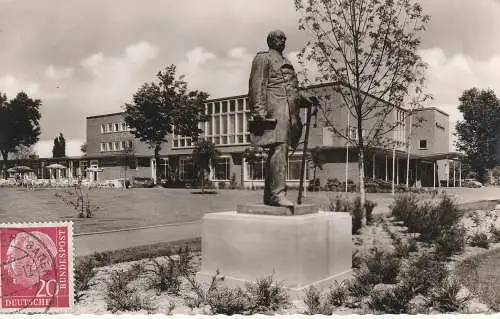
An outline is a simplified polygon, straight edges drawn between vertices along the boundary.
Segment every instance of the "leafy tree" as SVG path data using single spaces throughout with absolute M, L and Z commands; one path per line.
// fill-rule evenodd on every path
M 132 146 L 127 146 L 119 156 L 119 161 L 122 167 L 123 172 L 123 176 L 126 180 L 127 177 L 128 169 L 135 166 L 136 157 L 135 154 L 135 149 L 132 144 Z
M 500 182 L 500 165 L 497 166 L 496 166 L 492 169 L 491 170 L 491 175 L 493 178 L 494 183 L 498 185 Z
M 66 148 L 65 139 L 62 133 L 60 133 L 59 136 L 54 139 L 53 150 L 52 149 L 53 157 L 56 158 L 61 157 L 65 157 L 66 155 Z
M 309 160 L 313 170 L 313 181 L 317 180 L 316 179 L 316 175 L 318 167 L 321 171 L 323 169 L 322 165 L 326 163 L 326 160 L 323 155 L 320 147 L 316 147 L 310 150 L 310 152 Z
M 187 91 L 187 83 L 182 75 L 176 80 L 176 68 L 173 64 L 157 73 L 158 82 L 144 83 L 133 96 L 133 102 L 125 104 L 125 121 L 130 128 L 135 137 L 148 144 L 150 148 L 154 150 L 154 154 L 156 161 L 156 176 L 162 176 L 160 165 L 160 154 L 162 143 L 167 143 L 167 135 L 174 133 L 184 136 L 191 137 L 195 142 L 202 131 L 198 126 L 200 122 L 206 121 L 205 108 L 205 102 L 208 97 L 207 93 L 200 91 Z
M 192 154 L 193 158 L 194 167 L 200 177 L 201 181 L 202 193 L 204 193 L 204 189 L 205 173 L 210 171 L 210 164 L 215 162 L 220 153 L 212 142 L 204 139 L 200 139 L 202 140 L 198 140 Z
M 0 93 L 0 152 L 4 161 L 8 160 L 8 154 L 16 151 L 16 149 L 22 145 L 28 147 L 32 146 L 39 140 L 40 130 L 40 123 L 41 115 L 39 109 L 42 104 L 41 100 L 29 98 L 25 92 L 19 92 L 15 98 L 9 101 L 6 95 Z
M 80 151 L 85 155 L 86 155 L 88 147 L 86 142 L 84 143 L 80 146 Z
M 253 171 L 252 173 L 253 165 L 256 164 L 261 163 L 262 159 L 262 150 L 255 146 L 251 146 L 246 148 L 243 153 L 242 156 L 246 161 L 249 165 L 250 170 L 249 174 L 251 178 L 251 185 L 252 189 L 254 189 L 253 180 Z
M 475 87 L 465 91 L 459 99 L 460 103 L 458 107 L 463 116 L 463 121 L 459 121 L 456 125 L 456 134 L 458 138 L 456 145 L 457 150 L 465 152 L 467 155 L 466 162 L 476 174 L 479 181 L 484 182 L 488 181 L 488 170 L 496 166 L 499 160 L 497 152 L 497 144 L 499 136 L 500 118 L 500 102 L 497 98 L 493 90 L 480 90 Z
M 34 156 L 38 156 L 37 155 L 33 150 L 32 147 L 28 147 L 23 145 L 21 145 L 17 147 L 16 148 L 13 155 L 14 159 L 24 160 L 29 159 Z
M 336 135 L 346 140 L 358 154 L 359 188 L 362 209 L 364 210 L 366 197 L 364 183 L 364 163 L 365 151 L 372 147 L 379 147 L 389 143 L 395 144 L 396 140 L 390 137 L 389 132 L 402 127 L 407 114 L 396 117 L 397 111 L 407 103 L 411 104 L 413 110 L 431 96 L 423 93 L 424 73 L 426 66 L 417 51 L 421 42 L 420 37 L 430 19 L 428 15 L 424 14 L 421 5 L 415 0 L 295 0 L 296 9 L 300 14 L 299 29 L 310 32 L 311 39 L 298 54 L 299 61 L 303 66 L 317 69 L 317 76 L 313 79 L 309 79 L 306 74 L 303 84 L 330 82 L 337 83 L 335 90 L 341 97 L 341 105 L 332 105 L 328 101 L 328 97 L 320 98 L 320 110 L 325 125 Z M 351 119 L 352 126 L 346 129 L 333 122 L 331 115 L 333 108 L 341 108 L 346 109 Z

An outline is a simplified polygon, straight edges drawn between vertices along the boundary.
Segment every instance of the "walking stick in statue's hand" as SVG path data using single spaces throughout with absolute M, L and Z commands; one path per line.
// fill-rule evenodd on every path
M 297 204 L 302 204 L 303 191 L 304 187 L 305 170 L 306 170 L 305 166 L 308 148 L 308 143 L 310 127 L 311 120 L 313 109 L 315 114 L 317 113 L 317 108 L 319 103 L 317 97 L 310 97 L 312 104 L 308 105 L 307 109 L 306 122 L 306 127 L 303 145 L 303 152 L 301 162 L 301 169 L 299 187 L 298 195 Z

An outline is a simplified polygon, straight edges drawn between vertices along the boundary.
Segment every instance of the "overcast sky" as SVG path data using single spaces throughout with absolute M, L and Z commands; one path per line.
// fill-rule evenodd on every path
M 121 107 L 144 81 L 153 81 L 157 71 L 170 64 L 177 64 L 179 73 L 185 74 L 191 88 L 207 91 L 213 98 L 246 93 L 251 59 L 256 52 L 267 48 L 265 39 L 268 31 L 278 28 L 284 30 L 288 37 L 286 53 L 290 54 L 300 49 L 306 41 L 305 35 L 297 30 L 297 19 L 292 0 L 142 0 L 0 0 L 0 90 L 12 98 L 20 89 L 43 100 L 41 141 L 35 148 L 41 157 L 51 156 L 52 140 L 60 131 L 67 138 L 67 155 L 80 155 L 79 147 L 85 140 L 85 116 L 121 111 Z M 424 36 L 421 54 L 429 65 L 428 90 L 435 97 L 431 104 L 449 113 L 451 127 L 459 119 L 458 98 L 464 90 L 474 86 L 494 89 L 500 96 L 500 0 L 423 0 L 424 8 L 433 18 Z

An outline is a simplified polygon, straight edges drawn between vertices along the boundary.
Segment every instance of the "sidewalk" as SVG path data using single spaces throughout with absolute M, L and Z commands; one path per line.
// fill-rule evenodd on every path
M 117 250 L 133 247 L 157 243 L 191 239 L 201 237 L 201 221 L 190 222 L 153 226 L 122 230 L 109 231 L 97 233 L 75 235 L 74 240 L 74 248 L 75 256 L 81 256 L 90 255 L 96 252 L 101 252 Z

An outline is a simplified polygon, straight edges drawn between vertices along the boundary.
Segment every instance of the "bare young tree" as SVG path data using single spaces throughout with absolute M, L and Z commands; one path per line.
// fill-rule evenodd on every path
M 411 100 L 414 106 L 419 105 L 431 96 L 423 93 L 426 65 L 417 52 L 421 41 L 420 37 L 431 18 L 423 12 L 422 6 L 415 0 L 295 0 L 295 6 L 300 16 L 299 29 L 310 33 L 311 39 L 298 54 L 299 63 L 306 69 L 312 66 L 318 71 L 314 78 L 305 77 L 304 84 L 332 82 L 337 84 L 334 89 L 341 97 L 341 105 L 332 105 L 326 101 L 321 102 L 320 111 L 325 125 L 336 135 L 346 140 L 358 152 L 359 188 L 362 208 L 365 202 L 364 171 L 365 152 L 369 149 L 394 144 L 399 140 L 390 132 L 402 128 L 408 114 L 404 109 L 407 102 Z M 332 120 L 333 108 L 344 108 L 348 113 L 352 127 L 340 127 Z

